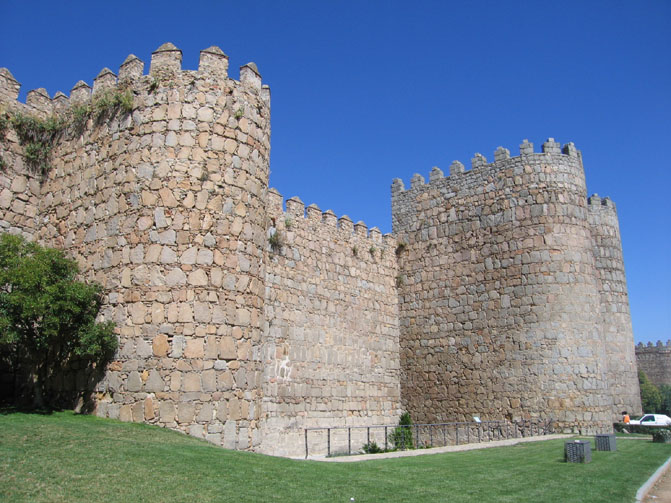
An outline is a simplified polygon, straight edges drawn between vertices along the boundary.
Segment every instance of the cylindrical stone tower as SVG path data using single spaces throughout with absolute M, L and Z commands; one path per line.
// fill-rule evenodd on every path
M 623 410 L 632 415 L 642 414 L 638 383 L 637 368 L 624 265 L 618 219 L 615 204 L 608 198 L 602 199 L 595 193 L 588 200 L 588 214 L 592 236 L 598 287 L 601 299 L 601 318 L 600 323 L 608 367 L 608 379 L 613 402 L 612 421 L 621 420 Z
M 108 68 L 99 73 L 92 90 L 81 81 L 72 91 L 69 101 L 59 96 L 58 107 L 68 125 L 52 148 L 51 168 L 41 182 L 38 229 L 35 238 L 48 245 L 60 247 L 79 261 L 86 277 L 100 281 L 106 293 L 103 316 L 116 322 L 120 337 L 119 350 L 104 379 L 97 386 L 97 413 L 103 416 L 154 423 L 190 433 L 230 448 L 247 449 L 260 445 L 259 424 L 262 398 L 260 354 L 264 291 L 265 204 L 269 172 L 270 126 L 270 93 L 253 62 L 241 68 L 239 81 L 228 78 L 228 57 L 215 46 L 201 52 L 198 71 L 181 70 L 182 52 L 170 43 L 153 52 L 149 75 L 143 75 L 143 63 L 131 54 L 121 66 L 118 79 Z M 86 387 L 66 376 L 63 388 Z
M 393 230 L 399 242 L 399 302 L 401 337 L 402 401 L 416 422 L 471 420 L 472 416 L 495 420 L 535 419 L 558 422 L 565 429 L 606 429 L 610 422 L 611 401 L 606 376 L 606 364 L 600 329 L 600 293 L 597 287 L 583 169 L 579 152 L 569 143 L 562 152 L 552 138 L 543 145 L 543 153 L 534 153 L 531 143 L 522 143 L 520 156 L 512 159 L 506 149 L 498 149 L 492 165 L 477 153 L 471 170 L 465 172 L 462 163 L 454 162 L 447 178 L 435 167 L 428 185 L 420 175 L 414 175 L 411 188 L 405 192 L 399 180 L 392 187 Z

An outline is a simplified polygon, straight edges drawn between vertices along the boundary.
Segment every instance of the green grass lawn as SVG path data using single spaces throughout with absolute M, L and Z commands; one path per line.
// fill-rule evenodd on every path
M 281 459 L 250 453 L 228 451 L 171 431 L 145 425 L 124 423 L 65 412 L 44 415 L 13 413 L 0 414 L 0 502 L 267 502 L 349 502 L 352 497 L 358 502 L 579 502 L 632 502 L 637 489 L 671 454 L 671 445 L 652 443 L 646 440 L 618 438 L 617 452 L 592 452 L 592 463 L 583 465 L 563 463 L 563 440 L 554 440 L 473 451 L 351 463 L 327 463 Z

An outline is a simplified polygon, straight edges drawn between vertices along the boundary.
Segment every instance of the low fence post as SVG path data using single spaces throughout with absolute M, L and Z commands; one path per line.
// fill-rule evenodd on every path
M 430 447 L 433 447 L 433 430 L 432 426 L 434 425 L 430 425 L 429 427 L 430 439 Z
M 387 441 L 388 443 L 387 428 L 389 427 L 385 426 L 384 429 L 384 434 L 385 448 L 385 452 L 388 448 L 388 446 Z
M 444 444 L 444 446 L 447 446 L 447 440 L 445 428 L 445 425 L 443 424 L 441 429 L 442 429 Z
M 330 445 L 330 432 L 331 428 L 327 428 L 327 456 L 330 456 L 331 452 Z
M 348 454 L 351 455 L 351 427 L 348 427 Z
M 304 431 L 305 441 L 305 459 L 309 458 L 308 457 L 308 432 L 307 427 Z
M 456 444 L 458 447 L 459 443 L 459 425 L 457 424 L 455 425 L 456 439 Z
M 370 445 L 370 427 L 367 427 L 367 443 L 369 447 Z

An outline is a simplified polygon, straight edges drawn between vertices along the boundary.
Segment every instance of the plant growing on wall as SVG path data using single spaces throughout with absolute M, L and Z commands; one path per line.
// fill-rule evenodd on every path
M 276 252 L 280 250 L 283 244 L 281 238 L 281 237 L 278 231 L 274 231 L 270 236 L 269 239 L 269 243 L 270 245 L 272 250 Z
M 49 163 L 51 151 L 54 143 L 63 130 L 66 125 L 66 121 L 63 118 L 51 117 L 44 120 L 19 113 L 16 113 L 10 117 L 10 123 L 17 134 L 20 144 L 24 147 L 25 157 L 28 165 L 35 171 L 43 175 L 47 173 L 49 169 Z
M 116 89 L 103 92 L 95 96 L 89 104 L 74 104 L 67 113 L 62 116 L 54 116 L 42 119 L 17 112 L 11 115 L 4 113 L 0 118 L 0 140 L 10 124 L 17 134 L 20 143 L 24 148 L 24 155 L 28 165 L 35 172 L 44 175 L 49 171 L 51 152 L 59 137 L 66 132 L 81 134 L 89 118 L 93 118 L 98 124 L 110 119 L 120 112 L 128 114 L 133 110 L 133 95 L 130 89 Z
M 95 283 L 89 284 L 75 280 L 79 271 L 76 262 L 65 257 L 62 251 L 44 247 L 27 241 L 17 235 L 1 234 L 0 239 L 0 347 L 14 355 L 14 364 L 26 368 L 31 377 L 29 385 L 34 406 L 41 408 L 48 404 L 43 393 L 48 380 L 74 360 L 83 360 L 92 365 L 104 365 L 116 350 L 117 342 L 111 322 L 95 322 L 102 303 L 101 286 Z

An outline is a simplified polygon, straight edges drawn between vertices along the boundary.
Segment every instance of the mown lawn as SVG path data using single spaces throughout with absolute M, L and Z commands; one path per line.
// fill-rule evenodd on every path
M 617 452 L 592 452 L 592 463 L 584 465 L 563 463 L 563 439 L 473 451 L 352 463 L 326 463 L 282 459 L 248 453 L 227 451 L 171 431 L 144 425 L 124 423 L 65 412 L 43 415 L 12 412 L 0 415 L 0 502 L 273 502 L 344 502 L 413 502 L 632 502 L 638 488 L 671 454 L 671 445 L 654 444 L 647 440 L 618 438 Z

